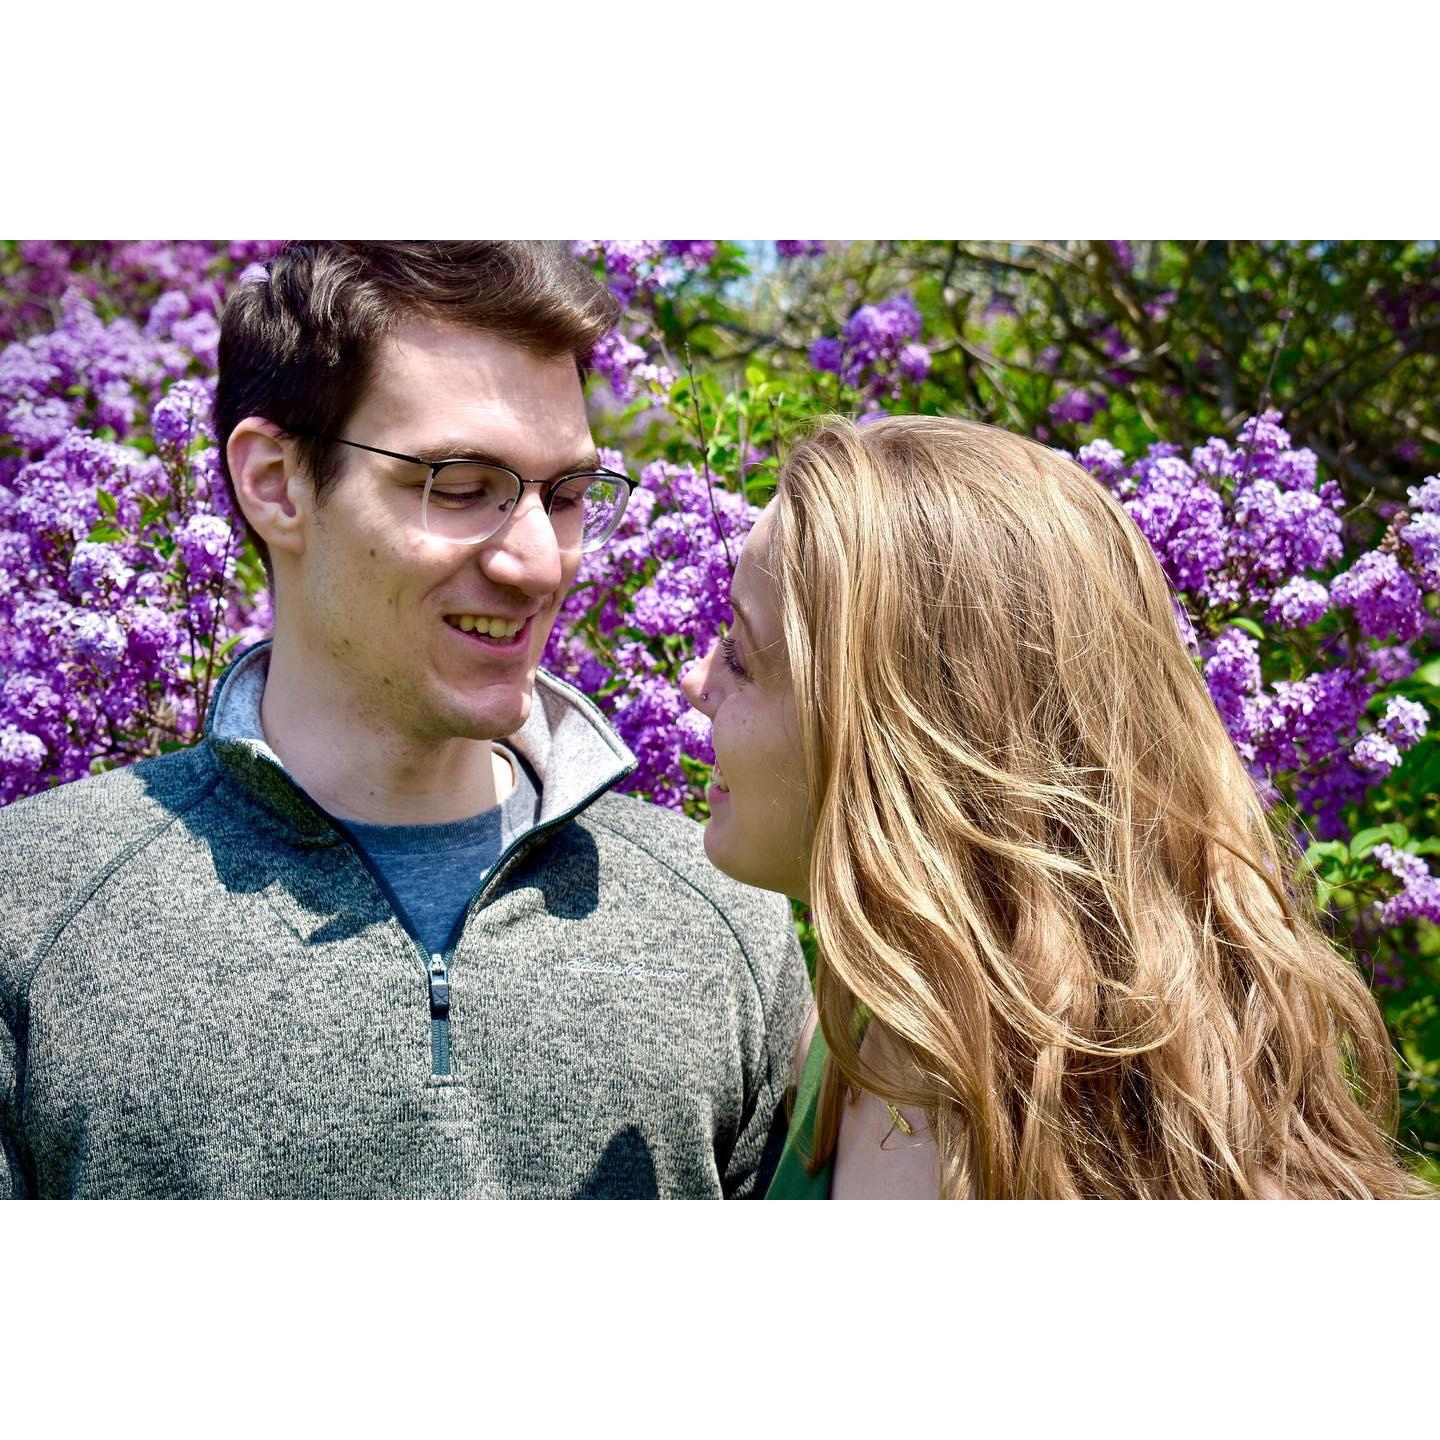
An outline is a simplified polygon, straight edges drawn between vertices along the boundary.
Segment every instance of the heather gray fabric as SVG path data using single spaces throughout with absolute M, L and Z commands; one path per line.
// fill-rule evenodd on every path
M 529 720 L 510 742 L 541 778 L 541 810 L 472 901 L 450 961 L 452 1074 L 434 1075 L 426 960 L 357 851 L 242 723 L 262 692 L 268 648 L 256 647 L 230 667 L 212 700 L 204 743 L 0 808 L 0 1193 L 28 1196 L 748 1196 L 763 1192 L 785 1136 L 780 1105 L 808 992 L 785 901 L 731 882 L 706 862 L 697 825 L 609 790 L 634 760 L 591 702 L 551 676 L 539 676 Z
M 428 952 L 444 950 L 454 926 L 504 849 L 534 825 L 540 800 L 539 789 L 525 765 L 502 745 L 496 744 L 509 760 L 516 782 L 504 802 L 479 815 L 452 823 L 409 825 L 382 825 L 355 821 L 335 822 L 357 843 L 394 892 L 400 908 Z

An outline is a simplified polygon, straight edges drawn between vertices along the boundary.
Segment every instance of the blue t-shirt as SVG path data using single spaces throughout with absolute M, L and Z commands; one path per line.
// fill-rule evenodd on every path
M 508 759 L 515 776 L 515 787 L 502 803 L 469 819 L 439 824 L 386 825 L 347 820 L 340 822 L 383 876 L 430 954 L 442 953 L 458 919 L 513 839 L 533 826 L 539 814 L 540 782 L 521 757 L 497 742 L 494 748 Z

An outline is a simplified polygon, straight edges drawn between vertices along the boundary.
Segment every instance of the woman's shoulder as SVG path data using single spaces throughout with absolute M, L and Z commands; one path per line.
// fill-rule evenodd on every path
M 864 1091 L 844 1105 L 835 1154 L 831 1190 L 832 1199 L 938 1199 L 940 1191 L 940 1159 L 930 1124 L 924 1115 L 907 1107 L 893 1107 L 875 1095 Z M 880 1026 L 869 1026 L 859 1051 L 866 1060 L 883 1056 L 888 1048 Z

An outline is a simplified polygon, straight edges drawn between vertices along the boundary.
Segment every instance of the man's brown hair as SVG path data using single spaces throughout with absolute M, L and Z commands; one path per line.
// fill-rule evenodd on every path
M 617 324 L 620 308 L 606 286 L 563 243 L 532 241 L 366 242 L 293 242 L 268 263 L 267 273 L 236 286 L 220 317 L 219 373 L 214 412 L 222 473 L 237 515 L 269 570 L 268 549 L 240 512 L 225 452 L 234 427 L 248 415 L 266 418 L 296 439 L 299 459 L 312 482 L 317 506 L 322 505 L 340 473 L 339 447 L 314 435 L 341 433 L 372 381 L 378 341 L 415 316 L 490 332 L 544 359 L 572 355 L 583 380 L 594 345 Z

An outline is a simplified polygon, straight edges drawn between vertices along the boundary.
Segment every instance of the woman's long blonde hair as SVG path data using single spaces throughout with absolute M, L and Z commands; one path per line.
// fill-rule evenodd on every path
M 861 427 L 833 420 L 794 449 L 781 474 L 772 554 L 815 828 L 811 876 L 818 1014 L 831 1053 L 816 1120 L 815 1166 L 832 1154 L 847 1086 L 925 1110 L 940 1153 L 943 1195 L 1002 1197 L 1394 1197 L 1421 1190 L 1391 1156 L 1397 1085 L 1387 1031 L 1365 984 L 1324 938 L 1296 880 L 1293 847 L 1273 830 L 1179 634 L 1171 593 L 1151 548 L 1117 502 L 1086 472 L 1043 446 L 989 426 L 931 417 L 890 417 Z M 866 1012 L 886 1043 L 860 1057 L 860 1019 Z

